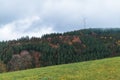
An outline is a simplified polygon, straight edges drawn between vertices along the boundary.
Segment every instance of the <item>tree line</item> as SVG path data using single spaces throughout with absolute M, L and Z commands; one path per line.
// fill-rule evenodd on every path
M 100 59 L 110 57 L 119 56 L 120 54 L 120 36 L 119 38 L 120 33 L 120 29 L 81 29 L 83 30 L 79 30 L 68 32 L 62 33 L 64 34 L 58 33 L 48 34 L 44 35 L 40 38 L 36 38 L 36 37 L 29 38 L 28 36 L 20 38 L 20 39 L 8 41 L 1 41 L 0 44 L 0 73 L 3 72 L 10 71 L 14 71 L 28 69 L 32 68 L 48 66 L 62 64 L 66 64 L 70 63 L 77 62 L 92 60 Z

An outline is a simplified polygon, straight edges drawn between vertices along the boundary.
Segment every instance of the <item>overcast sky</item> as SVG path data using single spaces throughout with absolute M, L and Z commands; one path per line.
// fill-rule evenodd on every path
M 31 37 L 34 36 L 39 37 L 44 34 L 48 33 L 59 32 L 63 32 L 81 29 L 86 28 L 119 28 L 120 26 L 120 0 L 0 0 L 0 41 L 3 40 L 7 40 L 16 39 L 27 35 Z M 84 27 L 84 18 L 86 21 L 86 27 Z

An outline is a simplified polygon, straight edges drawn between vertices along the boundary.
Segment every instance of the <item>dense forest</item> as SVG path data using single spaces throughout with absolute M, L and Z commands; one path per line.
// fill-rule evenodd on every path
M 27 69 L 41 67 L 55 65 L 61 64 L 65 64 L 77 62 L 92 60 L 105 58 L 110 57 L 119 56 L 120 54 L 120 29 L 100 29 L 96 28 L 98 29 L 83 29 L 69 32 L 61 33 L 55 33 L 43 35 L 41 38 L 34 37 L 30 38 L 28 36 L 20 38 L 21 39 L 6 41 L 1 41 L 0 44 L 0 73 L 10 71 L 14 71 Z

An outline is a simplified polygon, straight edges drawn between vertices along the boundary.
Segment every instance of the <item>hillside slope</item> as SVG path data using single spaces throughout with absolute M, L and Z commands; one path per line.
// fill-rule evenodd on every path
M 120 78 L 119 73 L 120 75 L 120 67 L 119 69 L 120 63 L 120 57 L 115 57 L 117 58 L 111 58 L 100 60 L 90 61 L 78 63 L 64 65 L 54 66 L 47 67 L 34 69 L 26 70 L 22 71 L 12 72 L 8 73 L 0 74 L 0 80 L 119 80 Z
M 81 29 L 83 30 L 78 30 L 69 32 L 61 33 L 57 33 L 47 34 L 39 38 L 34 37 L 30 38 L 28 36 L 20 38 L 21 39 L 6 41 L 0 42 L 0 65 L 6 66 L 7 67 L 2 67 L 0 66 L 0 73 L 8 71 L 8 72 L 13 71 L 24 70 L 28 69 L 41 67 L 48 66 L 63 64 L 86 61 L 100 59 L 111 57 L 120 56 L 120 29 Z

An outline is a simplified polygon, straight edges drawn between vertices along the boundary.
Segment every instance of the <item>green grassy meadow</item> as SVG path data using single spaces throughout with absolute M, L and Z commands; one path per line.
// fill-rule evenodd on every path
M 0 74 L 0 80 L 120 80 L 120 57 L 116 57 L 114 58 L 110 58 L 106 59 L 98 60 L 83 62 L 78 63 L 68 64 L 53 66 L 46 67 L 33 69 L 25 70 L 21 71 L 11 72 Z

